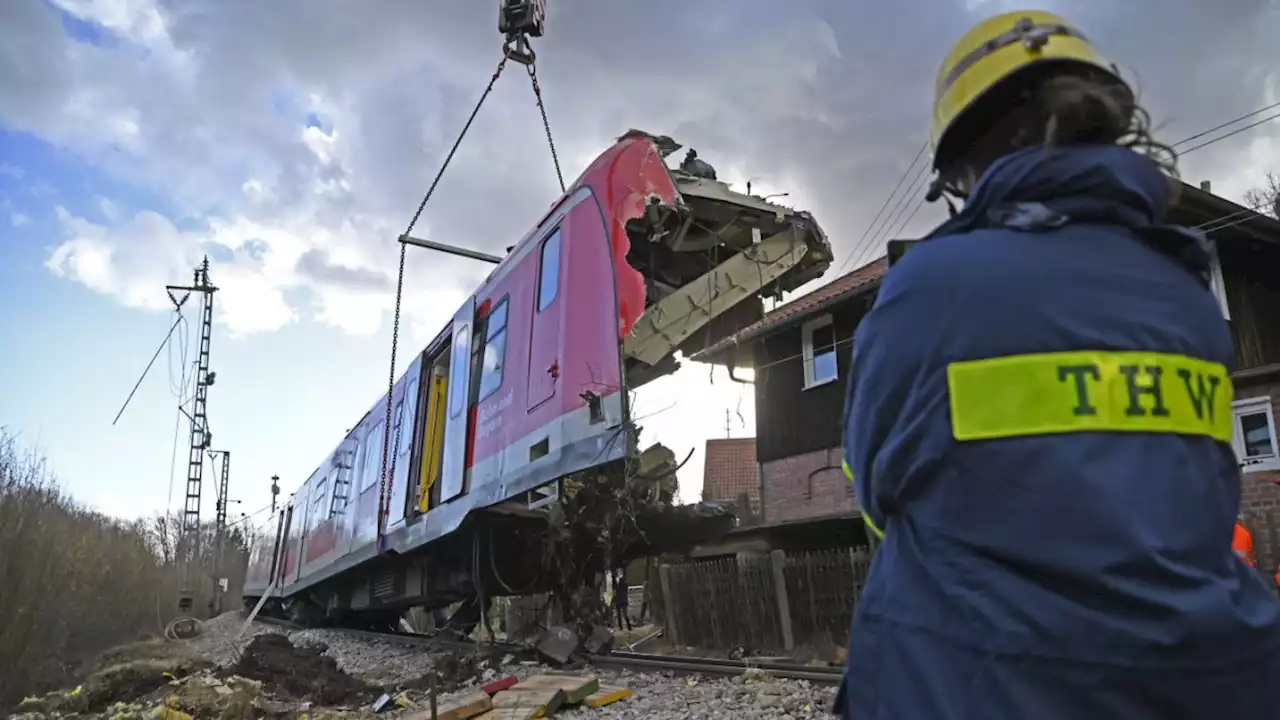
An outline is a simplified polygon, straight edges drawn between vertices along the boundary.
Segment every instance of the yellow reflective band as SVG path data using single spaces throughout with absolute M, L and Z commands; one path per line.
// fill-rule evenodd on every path
M 953 436 L 962 441 L 1074 432 L 1155 432 L 1208 436 L 1224 442 L 1231 441 L 1232 384 L 1225 365 L 1175 354 L 1140 352 L 1084 351 L 1010 356 L 952 363 L 947 368 Z
M 878 537 L 884 539 L 884 533 L 874 522 L 866 512 L 865 510 L 860 510 L 862 519 L 867 527 Z M 854 476 L 852 471 L 846 460 L 842 460 L 842 468 L 847 477 L 850 482 L 854 482 Z
M 861 510 L 861 515 L 865 524 L 878 538 L 883 539 L 884 537 L 884 532 L 877 526 L 866 512 L 865 510 Z

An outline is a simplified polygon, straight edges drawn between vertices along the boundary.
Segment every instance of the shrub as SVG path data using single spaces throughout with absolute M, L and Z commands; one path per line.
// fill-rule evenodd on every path
M 127 522 L 79 506 L 60 489 L 43 456 L 35 449 L 23 447 L 12 433 L 0 427 L 0 711 L 17 703 L 22 697 L 69 685 L 85 673 L 93 658 L 111 647 L 149 635 L 160 636 L 165 625 L 177 614 L 177 599 L 185 581 L 196 592 L 193 614 L 206 612 L 213 582 L 204 570 L 212 550 L 212 528 L 202 528 L 204 554 L 186 572 L 172 558 L 173 519 L 164 517 Z M 231 582 L 224 606 L 237 602 L 245 561 L 242 535 L 235 533 L 226 546 L 224 566 Z

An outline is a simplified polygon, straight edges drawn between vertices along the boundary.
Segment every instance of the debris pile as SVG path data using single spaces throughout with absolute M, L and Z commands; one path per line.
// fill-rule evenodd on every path
M 552 625 L 537 642 L 540 652 L 559 663 L 583 652 L 590 654 L 606 651 L 613 639 L 608 627 L 603 588 L 605 575 L 637 558 L 655 555 L 674 549 L 680 551 L 730 531 L 734 523 L 733 506 L 711 503 L 674 507 L 678 486 L 677 474 L 693 453 L 680 462 L 672 451 L 659 443 L 638 451 L 640 427 L 630 426 L 620 430 L 632 450 L 624 463 L 594 469 L 564 480 L 558 510 L 562 518 L 552 520 L 553 530 L 547 553 L 555 569 L 552 591 L 553 605 L 561 610 L 562 625 Z
M 617 702 L 631 696 L 628 688 L 601 683 L 598 676 L 546 673 L 531 676 L 522 680 L 513 675 L 490 681 L 473 690 L 459 694 L 445 702 L 436 702 L 436 716 L 441 720 L 529 720 L 553 715 L 563 708 L 598 708 Z M 432 717 L 430 705 L 399 717 L 426 720 Z M 418 704 L 403 698 L 397 698 L 398 704 L 405 707 L 413 707 Z M 390 698 L 385 697 L 373 706 L 375 710 L 387 704 Z
M 285 635 L 268 633 L 255 636 L 242 653 L 239 661 L 230 668 L 229 673 L 261 682 L 269 692 L 287 699 L 327 706 L 338 705 L 357 705 L 371 701 L 379 694 L 378 689 L 340 670 L 335 659 L 324 654 L 328 647 L 320 644 L 296 646 Z

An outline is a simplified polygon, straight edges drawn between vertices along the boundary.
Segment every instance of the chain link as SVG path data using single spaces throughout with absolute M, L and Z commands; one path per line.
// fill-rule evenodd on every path
M 390 368 L 384 425 L 383 448 L 381 462 L 377 527 L 378 551 L 383 551 L 385 524 L 389 513 L 390 495 L 388 491 L 388 477 L 394 477 L 396 461 L 403 433 L 403 422 L 398 423 L 395 429 L 395 448 L 391 445 L 393 396 L 396 374 L 396 362 L 407 248 L 404 243 L 400 243 L 399 263 L 393 319 L 393 331 Z M 508 62 L 509 56 L 505 51 L 503 56 L 477 103 L 408 224 L 403 235 L 409 235 L 412 231 L 483 104 L 489 95 Z
M 566 191 L 566 188 L 553 138 L 536 73 L 536 63 L 532 62 L 527 65 L 527 71 L 530 78 L 537 105 L 539 110 L 551 153 L 557 177 L 562 194 Z
M 379 506 L 377 528 L 379 552 L 384 550 L 384 533 L 390 505 L 389 478 L 393 483 L 399 449 L 403 433 L 403 417 L 395 426 L 394 444 L 392 444 L 393 396 L 396 374 L 396 363 L 407 248 L 402 242 L 400 249 L 394 310 L 390 369 L 385 414 L 379 490 Z M 511 56 L 509 48 L 504 48 L 503 56 L 485 89 L 411 219 L 403 235 L 409 236 L 483 104 L 491 92 Z M 531 59 L 526 66 L 550 149 L 557 178 L 562 194 L 566 188 L 537 76 L 535 63 Z

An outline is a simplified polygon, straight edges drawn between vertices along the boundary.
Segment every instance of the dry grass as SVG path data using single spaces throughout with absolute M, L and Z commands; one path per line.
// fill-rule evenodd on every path
M 81 507 L 61 491 L 39 452 L 22 446 L 13 435 L 0 427 L 0 711 L 17 703 L 22 697 L 72 685 L 101 664 L 118 663 L 134 653 L 155 656 L 157 648 L 125 647 L 98 659 L 101 654 L 124 643 L 162 636 L 164 625 L 177 615 L 177 601 L 185 575 L 171 560 L 172 522 L 164 518 L 126 522 Z M 230 584 L 227 603 L 237 599 L 244 569 L 244 543 L 236 536 L 225 554 Z M 204 614 L 212 593 L 212 579 L 198 566 L 191 568 L 186 583 L 196 591 L 194 613 Z

